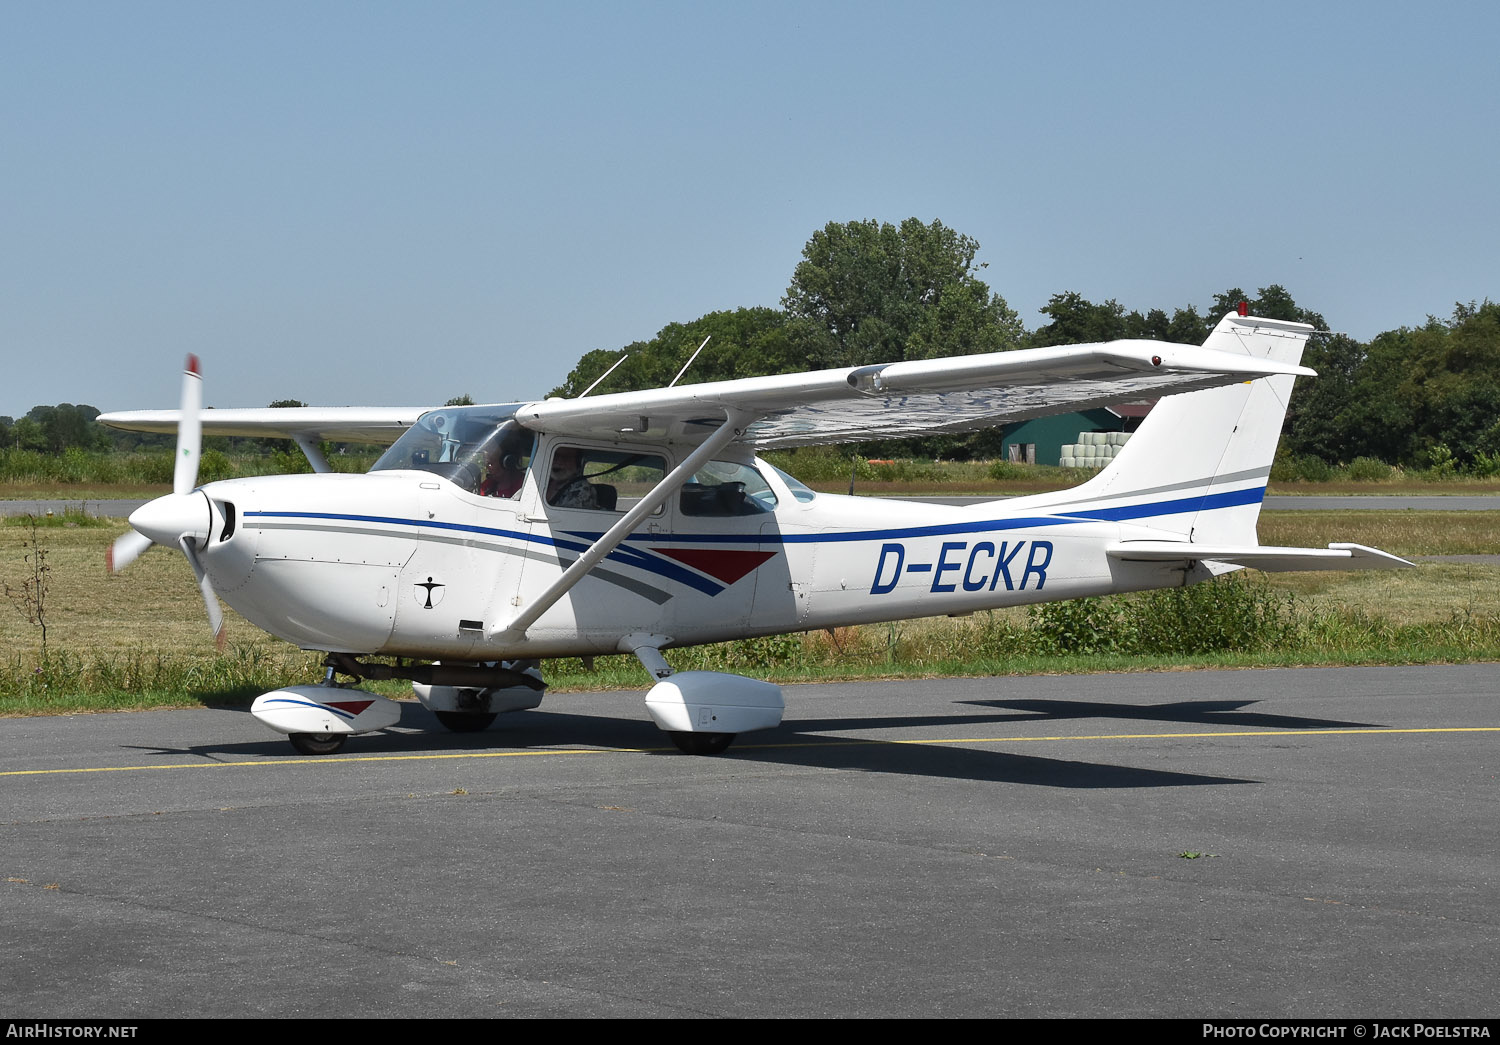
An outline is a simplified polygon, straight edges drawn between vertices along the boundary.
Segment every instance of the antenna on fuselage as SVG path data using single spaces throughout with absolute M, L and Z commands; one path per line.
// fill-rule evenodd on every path
M 703 341 L 677 374 L 667 387 L 673 387 L 677 382 L 686 372 L 711 338 L 711 333 Z
M 609 368 L 576 398 L 581 398 L 585 397 L 595 388 L 606 379 L 609 375 L 629 358 L 629 354 L 626 353 Z

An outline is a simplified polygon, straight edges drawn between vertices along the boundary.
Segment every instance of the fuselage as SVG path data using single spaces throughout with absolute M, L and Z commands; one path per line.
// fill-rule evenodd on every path
M 622 634 L 648 631 L 676 645 L 942 614 L 1185 583 L 1182 567 L 1114 560 L 1104 554 L 1107 542 L 1157 535 L 1130 524 L 1010 509 L 1001 501 L 966 507 L 812 493 L 749 457 L 729 466 L 764 481 L 755 497 L 744 496 L 743 481 L 714 489 L 691 483 L 638 526 L 616 549 L 518 638 L 497 634 L 613 523 L 626 505 L 567 507 L 546 503 L 546 474 L 533 468 L 511 497 L 484 496 L 431 471 L 395 469 L 362 475 L 314 474 L 222 481 L 201 488 L 220 510 L 200 556 L 219 596 L 258 627 L 307 649 L 458 661 L 616 653 Z M 650 452 L 670 466 L 671 451 L 655 445 Z

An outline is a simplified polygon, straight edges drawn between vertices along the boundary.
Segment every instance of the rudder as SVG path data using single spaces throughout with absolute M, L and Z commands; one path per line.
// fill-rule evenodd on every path
M 1027 499 L 1032 506 L 1129 521 L 1180 534 L 1192 542 L 1256 544 L 1256 524 L 1294 381 L 1293 376 L 1277 376 L 1162 398 L 1109 466 L 1085 484 L 1060 494 Z M 1204 343 L 1204 348 L 1266 358 L 1297 365 L 1312 327 L 1301 323 L 1231 315 L 1224 317 Z

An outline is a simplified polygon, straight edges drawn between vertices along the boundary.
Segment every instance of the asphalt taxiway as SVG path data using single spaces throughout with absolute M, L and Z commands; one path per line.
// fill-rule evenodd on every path
M 712 758 L 679 755 L 647 721 L 639 694 L 550 695 L 542 710 L 506 716 L 484 735 L 426 732 L 431 717 L 413 705 L 397 730 L 353 739 L 337 757 L 302 757 L 237 709 L 0 719 L 1 996 L 6 1017 L 301 1016 L 1493 1016 L 1500 954 L 1500 667 L 1447 667 L 1234 671 L 788 686 L 786 724 Z

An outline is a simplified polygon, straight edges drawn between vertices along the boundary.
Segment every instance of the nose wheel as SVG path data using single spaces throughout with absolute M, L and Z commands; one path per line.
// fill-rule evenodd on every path
M 495 720 L 498 714 L 491 713 L 449 711 L 440 710 L 432 712 L 440 724 L 450 731 L 458 733 L 468 733 L 485 731 Z
M 346 734 L 338 734 L 290 733 L 288 738 L 295 750 L 304 755 L 323 755 L 335 753 L 341 749 L 346 739 Z
M 727 750 L 736 738 L 735 733 L 672 731 L 667 731 L 670 738 L 681 752 L 691 755 L 713 755 L 720 754 Z

